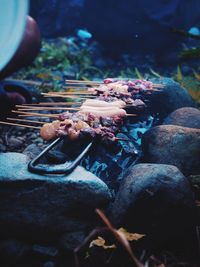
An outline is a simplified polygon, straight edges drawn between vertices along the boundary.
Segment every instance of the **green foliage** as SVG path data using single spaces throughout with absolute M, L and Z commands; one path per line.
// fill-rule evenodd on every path
M 178 65 L 177 70 L 173 77 L 176 81 L 180 83 L 182 87 L 183 87 L 190 93 L 194 100 L 200 103 L 200 74 L 193 72 L 193 74 L 185 76 L 182 73 L 180 65 L 179 67 Z
M 43 85 L 39 88 L 44 92 L 49 91 L 49 87 L 45 86 L 45 83 L 52 84 L 51 91 L 58 91 L 62 90 L 65 78 L 82 79 L 94 79 L 98 78 L 102 79 L 108 77 L 135 78 L 148 78 L 155 77 L 159 78 L 163 75 L 150 68 L 148 73 L 142 73 L 137 67 L 133 68 L 127 67 L 126 69 L 110 68 L 101 69 L 96 67 L 93 62 L 94 55 L 90 46 L 86 44 L 80 43 L 75 39 L 70 40 L 65 38 L 59 38 L 54 41 L 47 41 L 43 40 L 42 45 L 42 49 L 32 65 L 16 73 L 13 77 L 19 79 L 25 79 L 41 81 Z M 184 76 L 181 70 L 181 66 L 178 66 L 176 72 L 170 75 L 184 87 L 185 87 L 195 100 L 200 103 L 200 74 L 195 72 L 190 75 Z M 184 50 L 182 55 L 189 57 L 190 55 L 190 50 Z M 195 49 L 195 55 L 200 54 L 200 47 Z M 192 57 L 194 54 L 194 48 L 191 55 Z
M 99 69 L 92 65 L 92 60 L 90 52 L 87 46 L 82 47 L 74 42 L 68 42 L 68 40 L 64 38 L 60 38 L 53 42 L 48 42 L 43 40 L 42 45 L 42 49 L 40 53 L 35 60 L 32 65 L 18 72 L 14 77 L 20 79 L 29 79 L 38 80 L 44 82 L 50 82 L 53 86 L 53 90 L 57 91 L 61 89 L 65 78 L 65 74 L 72 72 L 75 78 L 80 79 L 85 78 L 89 78 L 96 73 L 103 78 L 104 73 Z M 73 71 L 71 71 L 72 67 Z

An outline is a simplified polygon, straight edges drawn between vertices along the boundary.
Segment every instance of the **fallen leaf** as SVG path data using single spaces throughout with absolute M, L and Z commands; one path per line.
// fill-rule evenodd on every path
M 117 230 L 118 234 L 119 232 L 124 234 L 128 241 L 136 241 L 140 239 L 145 236 L 144 234 L 132 233 L 128 232 L 126 229 L 122 228 L 121 228 Z
M 107 242 L 100 236 L 98 236 L 98 238 L 92 241 L 91 242 L 89 246 L 90 248 L 94 246 L 103 247 L 101 248 L 108 249 L 115 249 L 116 247 L 116 245 L 112 244 L 113 245 L 108 245 L 104 244 Z
M 132 260 L 134 266 L 139 267 L 144 267 L 144 266 L 135 256 L 129 243 L 129 242 L 123 232 L 118 232 L 112 225 L 108 219 L 105 215 L 102 210 L 98 209 L 96 209 L 96 212 L 108 228 L 113 234 L 117 240 L 121 245 L 127 252 Z

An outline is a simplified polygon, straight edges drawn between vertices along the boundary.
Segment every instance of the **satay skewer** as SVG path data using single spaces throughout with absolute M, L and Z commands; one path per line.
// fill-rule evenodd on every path
M 65 80 L 65 83 L 68 84 L 76 84 L 74 85 L 80 84 L 78 85 L 83 84 L 83 85 L 88 84 L 90 85 L 97 84 L 97 85 L 106 84 L 102 81 L 98 81 L 82 80 Z M 158 87 L 163 88 L 166 86 L 163 84 L 154 84 L 153 82 L 152 86 L 155 87 L 160 88 Z M 130 80 L 138 80 L 136 79 L 131 79 L 130 77 Z M 116 80 L 117 81 L 113 80 L 113 83 L 116 82 L 118 81 Z M 120 79 L 119 80 L 120 82 Z M 123 79 L 122 80 L 123 82 Z
M 14 110 L 11 112 L 19 114 L 18 116 L 25 117 L 38 117 L 36 116 L 40 117 L 55 118 L 57 119 L 59 116 L 60 115 L 62 115 L 62 113 L 54 114 L 48 114 L 36 113 L 32 112 L 20 111 L 16 111 Z M 138 115 L 135 114 L 126 114 L 126 117 L 134 117 Z
M 14 123 L 10 122 L 0 121 L 0 124 L 14 126 L 26 128 L 36 129 L 40 130 L 41 128 L 41 127 L 30 125 L 22 124 Z M 130 139 L 122 138 L 115 137 L 114 141 L 131 141 Z M 24 121 L 26 120 L 22 120 L 20 121 Z

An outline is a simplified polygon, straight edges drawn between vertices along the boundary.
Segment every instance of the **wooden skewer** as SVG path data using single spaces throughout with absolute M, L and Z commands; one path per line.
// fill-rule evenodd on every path
M 17 107 L 30 106 L 30 107 L 33 106 L 54 106 L 59 105 L 70 106 L 76 104 L 80 104 L 83 102 L 79 101 L 76 101 L 72 102 L 42 102 L 33 104 L 32 102 L 32 104 L 28 104 L 16 105 Z
M 96 96 L 84 96 L 72 95 L 68 95 L 54 94 L 43 93 L 41 94 L 45 97 L 49 97 L 52 98 L 54 97 L 59 98 L 57 97 L 64 98 L 79 99 L 83 99 L 90 98 L 88 99 L 92 98 L 96 98 Z
M 26 109 L 24 108 L 33 109 L 50 108 L 56 108 L 54 107 L 50 107 L 52 106 L 48 107 L 49 106 L 35 105 L 37 106 L 31 105 L 32 106 L 28 105 L 22 104 L 24 105 L 16 105 L 15 108 Z M 59 107 L 55 107 L 58 109 L 59 109 Z
M 39 117 L 37 116 L 41 117 L 54 118 L 55 118 L 57 119 L 60 114 L 54 114 L 56 115 L 50 114 L 45 114 L 37 113 L 21 111 L 16 111 L 14 110 L 11 112 L 19 114 L 18 116 L 21 116 L 26 117 L 24 116 L 31 117 Z
M 135 114 L 126 114 L 127 117 L 134 117 L 138 115 Z
M 80 91 L 76 92 L 78 91 L 72 92 L 67 91 L 61 92 L 55 92 L 51 91 L 47 93 L 52 94 L 59 94 L 74 95 L 94 95 L 94 93 L 89 91 L 81 91 L 83 92 Z
M 91 88 L 91 85 L 83 84 L 84 85 L 78 84 L 72 84 L 70 85 L 66 85 L 62 88 L 67 89 L 80 89 L 81 90 Z M 93 84 L 96 86 L 98 85 Z
M 65 80 L 66 83 L 68 83 L 72 84 L 70 83 L 74 84 L 72 83 L 77 84 L 95 84 L 99 85 L 100 84 L 104 84 L 104 82 L 102 81 L 98 81 L 82 80 Z M 165 85 L 163 84 L 153 84 L 153 87 L 165 87 Z M 138 80 L 136 79 L 129 79 L 132 80 Z
M 40 129 L 40 127 L 34 126 L 30 125 L 32 126 L 28 125 L 20 124 L 7 122 L 1 121 L 0 120 L 0 124 L 7 125 L 17 126 L 22 127 L 31 128 L 36 129 Z
M 98 81 L 84 80 L 65 80 L 66 83 L 71 84 L 71 83 L 74 84 L 94 84 L 92 83 L 97 84 L 102 84 L 103 82 L 102 81 Z
M 40 121 L 28 120 L 24 119 L 10 118 L 9 117 L 5 119 L 12 121 L 27 122 L 38 124 L 43 124 L 48 123 L 44 121 Z
M 72 108 L 68 107 L 70 108 L 56 107 L 43 107 L 37 108 L 39 107 L 34 107 L 32 108 L 21 108 L 17 110 L 22 111 L 36 111 L 51 110 L 71 110 L 78 111 L 81 109 L 79 108 Z
M 62 113 L 56 114 L 55 115 L 51 114 L 47 114 L 35 113 L 31 112 L 19 111 L 15 111 L 15 110 L 11 112 L 19 114 L 18 116 L 25 117 L 38 117 L 36 116 L 43 117 L 54 118 L 58 119 L 58 116 L 61 115 L 62 115 Z M 134 117 L 138 115 L 135 114 L 126 114 L 127 117 Z

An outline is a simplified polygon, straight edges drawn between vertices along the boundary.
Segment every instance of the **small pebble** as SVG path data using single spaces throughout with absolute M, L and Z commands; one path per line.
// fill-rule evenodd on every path
M 9 140 L 9 147 L 13 149 L 15 149 L 20 148 L 24 143 L 24 139 L 23 141 L 18 138 L 15 138 L 13 135 Z

